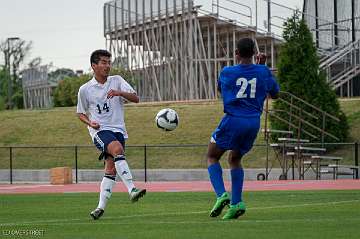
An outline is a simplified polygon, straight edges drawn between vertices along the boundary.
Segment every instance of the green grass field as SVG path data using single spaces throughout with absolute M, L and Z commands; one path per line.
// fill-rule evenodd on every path
M 88 215 L 89 211 L 95 207 L 98 199 L 98 194 L 92 193 L 46 194 L 20 195 L 0 195 L 0 238 L 52 238 L 56 239 L 91 238 L 115 238 L 178 239 L 246 238 L 274 238 L 278 239 L 299 238 L 359 238 L 360 212 L 360 191 L 332 191 L 289 191 L 245 192 L 244 199 L 247 204 L 247 212 L 240 220 L 224 221 L 219 218 L 210 218 L 208 214 L 213 202 L 214 193 L 186 193 L 182 192 L 150 193 L 142 200 L 134 204 L 130 203 L 126 193 L 114 193 L 112 198 L 103 217 L 97 221 L 92 221 Z M 37 230 L 42 232 L 42 236 L 8 236 L 9 233 L 22 232 L 26 230 Z

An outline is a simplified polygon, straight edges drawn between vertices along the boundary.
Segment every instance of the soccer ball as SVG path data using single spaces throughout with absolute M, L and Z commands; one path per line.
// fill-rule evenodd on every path
M 155 120 L 157 127 L 162 129 L 166 131 L 171 131 L 175 129 L 178 125 L 179 121 L 179 118 L 177 113 L 175 110 L 168 108 L 164 109 L 163 109 L 158 112 L 155 118 Z

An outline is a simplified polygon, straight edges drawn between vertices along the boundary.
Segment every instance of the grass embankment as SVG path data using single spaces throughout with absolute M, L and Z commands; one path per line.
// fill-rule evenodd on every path
M 148 168 L 204 168 L 206 164 L 204 158 L 208 141 L 211 133 L 218 123 L 223 114 L 221 101 L 205 101 L 192 103 L 180 103 L 132 104 L 126 105 L 126 122 L 129 138 L 127 145 L 139 147 L 128 147 L 126 153 L 132 168 L 143 168 L 144 162 L 144 145 L 173 144 L 199 144 L 205 146 L 191 147 L 150 147 L 146 148 Z M 73 145 L 89 145 L 89 147 L 79 147 L 78 152 L 79 168 L 103 168 L 96 160 L 98 152 L 92 145 L 87 129 L 76 117 L 74 107 L 58 108 L 47 110 L 27 110 L 5 111 L 0 112 L 0 146 L 10 146 L 29 145 L 36 146 Z M 74 166 L 74 159 L 75 149 L 71 148 L 53 148 L 49 149 L 29 148 L 13 148 L 13 168 L 49 168 L 59 166 Z M 351 128 L 349 142 L 360 141 L 360 99 L 355 100 L 344 100 L 340 102 L 342 108 L 348 117 Z M 181 118 L 179 126 L 174 132 L 164 132 L 157 128 L 154 122 L 154 117 L 159 110 L 166 107 L 170 107 L 176 110 Z M 265 148 L 259 146 L 254 148 L 244 159 L 244 167 L 265 167 Z M 9 168 L 9 149 L 0 147 L 0 168 Z M 353 153 L 348 145 L 333 153 L 345 155 L 348 160 L 353 161 Z M 256 144 L 264 144 L 263 137 L 260 132 Z

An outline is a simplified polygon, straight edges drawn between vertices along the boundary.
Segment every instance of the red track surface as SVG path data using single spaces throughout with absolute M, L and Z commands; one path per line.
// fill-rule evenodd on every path
M 338 179 L 340 180 L 310 180 L 266 181 L 245 181 L 244 190 L 249 191 L 285 190 L 360 190 L 360 180 Z M 33 193 L 62 193 L 85 192 L 98 192 L 100 182 L 98 183 L 85 183 L 62 185 L 38 184 L 0 184 L 0 194 L 10 194 Z M 187 181 L 185 182 L 150 182 L 146 183 L 142 182 L 136 182 L 137 187 L 145 188 L 151 192 L 170 192 L 197 191 L 197 192 L 204 191 L 212 191 L 211 184 L 207 181 Z M 114 192 L 126 192 L 126 189 L 120 181 L 114 188 Z M 225 182 L 226 187 L 230 188 L 229 182 Z

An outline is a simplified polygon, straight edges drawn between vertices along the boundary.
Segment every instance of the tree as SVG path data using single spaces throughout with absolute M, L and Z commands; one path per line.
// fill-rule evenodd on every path
M 69 77 L 65 77 L 63 80 L 59 81 L 59 83 L 54 92 L 53 97 L 54 106 L 59 107 L 71 106 L 75 106 L 77 103 L 77 97 L 78 91 L 81 85 L 85 83 L 89 80 L 91 79 L 91 75 L 84 74 L 79 77 L 77 76 Z
M 300 19 L 299 13 L 295 13 L 292 17 L 287 20 L 284 25 L 285 29 L 283 33 L 283 37 L 285 41 L 281 48 L 279 58 L 279 62 L 277 66 L 278 70 L 278 79 L 282 91 L 287 91 L 303 99 L 313 105 L 334 116 L 339 118 L 341 122 L 330 121 L 326 122 L 326 131 L 338 137 L 342 143 L 348 137 L 348 125 L 345 114 L 340 109 L 336 94 L 330 87 L 326 81 L 326 76 L 319 69 L 319 60 L 316 48 L 313 42 L 312 35 L 307 26 L 304 20 Z M 287 129 L 287 124 L 280 122 L 275 119 L 271 118 L 272 127 L 280 129 Z M 283 102 L 279 100 L 274 103 L 274 110 L 285 110 L 289 107 Z M 321 127 L 323 118 L 319 117 L 314 124 Z M 331 137 L 326 137 L 324 142 L 330 142 L 334 140 Z M 304 129 L 314 133 L 314 130 L 304 125 Z M 299 105 L 302 109 L 307 110 L 306 105 Z M 321 134 L 317 131 L 316 135 Z
M 8 87 L 9 82 L 5 83 L 4 81 L 11 81 L 11 96 L 8 95 L 8 91 L 3 88 L 1 92 L 0 91 L 0 96 L 8 102 L 10 96 L 14 106 L 18 108 L 23 108 L 23 99 L 21 77 L 19 77 L 20 68 L 25 58 L 31 50 L 32 46 L 32 42 L 26 42 L 25 40 L 19 39 L 9 42 L 9 39 L 6 40 L 1 42 L 0 45 L 0 51 L 4 53 L 5 59 L 5 70 L 9 71 L 11 68 L 10 76 L 7 72 L 7 78 L 1 78 L 0 85 Z M 7 107 L 10 108 L 9 104 Z M 8 60 L 11 59 L 11 61 Z
M 0 111 L 5 109 L 6 107 L 6 99 L 7 93 L 4 92 L 7 92 L 7 84 L 8 74 L 5 68 L 0 68 Z

